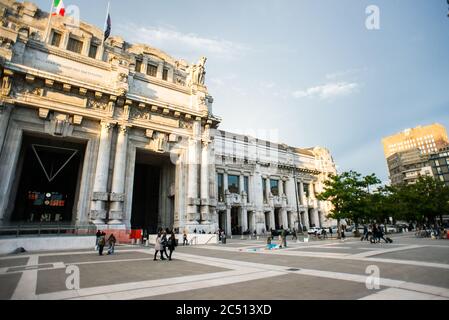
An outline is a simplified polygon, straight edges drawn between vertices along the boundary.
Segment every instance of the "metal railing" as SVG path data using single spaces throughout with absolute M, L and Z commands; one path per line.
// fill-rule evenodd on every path
M 4 226 L 0 227 L 0 237 L 4 238 L 7 237 L 34 237 L 57 236 L 94 236 L 97 230 L 96 226 L 91 225 L 85 226 L 63 225 L 53 225 L 35 224 L 31 225 L 29 224 L 27 225 L 18 225 Z

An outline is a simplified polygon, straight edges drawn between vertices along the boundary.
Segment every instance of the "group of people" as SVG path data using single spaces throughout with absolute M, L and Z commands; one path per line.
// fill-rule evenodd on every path
M 279 246 L 281 248 L 286 248 L 287 246 L 287 230 L 286 230 L 281 227 L 282 229 L 282 230 L 279 237 L 280 237 L 280 241 Z M 267 244 L 268 246 L 271 245 L 274 237 L 275 232 L 272 228 L 269 233 L 267 239 Z M 296 232 L 295 233 L 296 235 Z
M 106 240 L 106 233 L 103 231 L 98 230 L 96 234 L 96 243 L 95 250 L 98 251 L 100 256 L 104 255 L 103 254 L 104 248 L 105 247 L 107 243 L 109 246 L 107 254 L 109 255 L 114 253 L 116 241 L 117 241 L 113 233 Z
M 389 243 L 393 242 L 388 238 L 385 238 L 385 233 L 384 226 L 382 225 L 374 224 L 369 226 L 365 225 L 364 228 L 364 233 L 362 237 L 361 236 L 361 241 L 369 241 L 372 243 L 380 243 L 382 239 L 385 243 Z
M 160 260 L 167 260 L 171 261 L 173 252 L 178 245 L 177 240 L 175 234 L 173 230 L 166 229 L 164 230 L 160 229 L 158 232 L 155 243 L 154 261 L 157 261 L 157 256 L 160 252 Z M 186 238 L 186 233 L 184 233 L 184 239 L 183 244 L 185 244 Z M 167 249 L 169 250 L 169 254 L 167 254 Z M 168 233 L 169 237 L 167 238 Z

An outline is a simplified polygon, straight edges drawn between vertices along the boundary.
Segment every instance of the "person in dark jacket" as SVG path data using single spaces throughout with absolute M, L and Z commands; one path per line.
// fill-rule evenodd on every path
M 98 244 L 99 254 L 101 257 L 103 254 L 103 250 L 106 243 L 106 234 L 103 232 L 102 232 L 100 237 L 99 238 Z
M 99 229 L 96 233 L 96 240 L 95 251 L 98 251 L 99 247 L 98 246 L 99 239 L 101 236 L 102 233 Z
M 111 234 L 108 239 L 109 248 L 108 251 L 108 255 L 113 254 L 114 254 L 115 247 L 116 241 L 116 239 L 114 235 L 115 234 Z
M 172 259 L 172 254 L 174 250 L 175 252 L 175 247 L 177 246 L 176 239 L 174 232 L 171 232 L 170 236 L 168 240 L 167 245 L 169 251 L 169 255 L 168 258 L 170 262 Z
M 167 236 L 167 232 L 164 230 L 162 234 L 161 244 L 162 246 L 161 256 L 163 251 L 163 254 L 164 252 L 166 258 L 168 258 L 168 255 L 166 250 L 167 248 L 168 241 Z
M 364 228 L 364 233 L 361 239 L 361 241 L 366 241 L 364 240 L 368 241 L 369 239 L 369 230 L 367 225 L 365 225 Z

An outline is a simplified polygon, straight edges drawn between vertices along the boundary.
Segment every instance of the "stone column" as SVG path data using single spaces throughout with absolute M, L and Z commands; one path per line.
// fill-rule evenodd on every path
M 304 188 L 304 184 L 301 180 L 299 188 L 300 204 L 304 206 L 306 206 L 306 202 Z
M 247 202 L 251 203 L 255 203 L 255 194 L 254 179 L 254 175 L 251 173 L 248 178 L 248 189 Z
M 163 76 L 164 62 L 160 62 L 158 65 L 157 70 L 157 77 L 158 79 L 162 79 Z
M 199 178 L 199 151 L 198 153 L 199 145 L 198 147 L 199 142 L 200 130 L 201 130 L 199 121 L 194 121 L 193 125 L 193 129 L 194 135 L 189 141 L 188 160 L 188 176 L 187 197 L 188 199 L 187 204 L 187 208 L 188 224 L 193 225 L 197 225 L 199 218 L 198 206 L 200 205 L 198 182 Z
M 240 195 L 242 195 L 245 189 L 244 188 L 244 175 L 242 174 L 240 174 L 239 179 L 239 191 Z
M 5 105 L 0 105 L 0 155 L 3 148 L 3 147 L 5 140 L 8 127 L 10 120 L 12 110 L 12 106 L 8 104 L 3 104 Z
M 275 213 L 272 209 L 272 211 L 270 211 L 269 215 L 270 219 L 269 226 L 270 228 L 274 229 L 276 228 L 275 217 Z
M 320 225 L 318 211 L 315 207 L 314 209 L 313 207 L 311 216 L 312 220 L 312 223 L 317 227 L 321 226 Z
M 307 208 L 306 211 L 304 213 L 304 221 L 302 221 L 303 225 L 307 227 L 307 229 L 311 229 L 310 228 L 309 213 Z
M 242 232 L 245 232 L 248 228 L 248 215 L 247 208 L 245 207 L 241 207 L 241 220 Z
M 267 177 L 266 182 L 266 193 L 267 203 L 269 203 L 270 196 L 271 190 L 270 179 L 271 178 Z
M 232 236 L 231 216 L 231 207 L 227 207 L 226 212 L 226 233 L 228 236 Z
M 92 203 L 90 218 L 95 224 L 103 224 L 106 217 L 106 208 L 105 206 L 108 199 L 107 187 L 109 170 L 109 165 L 111 146 L 111 133 L 110 135 L 111 124 L 107 122 L 101 121 L 101 127 L 100 140 L 98 154 L 93 192 Z
M 251 222 L 252 228 L 251 232 L 254 232 L 255 229 L 257 232 L 257 233 L 261 233 L 257 230 L 256 217 L 256 212 L 252 212 L 251 217 Z
M 281 218 L 282 218 L 281 221 L 283 222 L 281 222 L 285 230 L 286 229 L 288 228 L 288 217 L 287 212 L 285 208 L 283 208 L 280 210 Z
M 228 176 L 227 172 L 224 172 L 223 177 L 223 184 L 225 195 L 226 193 L 226 192 L 228 189 Z M 226 203 L 226 199 L 225 197 L 225 201 Z
M 126 163 L 128 140 L 127 130 L 128 130 L 127 126 L 121 125 L 118 129 L 118 134 L 115 158 L 112 184 L 111 201 L 111 205 L 109 217 L 109 224 L 121 224 L 124 217 L 125 183 Z
M 203 141 L 202 145 L 201 156 L 202 161 L 201 162 L 201 180 L 200 178 L 201 183 L 200 187 L 201 193 L 201 213 L 202 219 L 204 223 L 208 224 L 210 219 L 209 208 L 209 141 Z
M 278 183 L 279 183 L 279 195 L 281 198 L 284 194 L 283 181 L 281 178 Z

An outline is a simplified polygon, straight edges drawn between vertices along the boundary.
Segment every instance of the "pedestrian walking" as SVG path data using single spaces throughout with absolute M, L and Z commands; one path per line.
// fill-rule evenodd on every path
M 329 227 L 329 233 L 332 240 L 333 237 L 333 231 L 332 227 Z
M 109 248 L 108 251 L 108 255 L 113 254 L 114 254 L 115 247 L 116 241 L 116 239 L 114 235 L 115 234 L 111 234 L 108 239 Z
M 297 233 L 296 229 L 294 228 L 293 227 L 292 236 L 292 242 L 294 240 L 298 240 Z
M 285 229 L 282 229 L 281 234 L 282 245 L 285 249 L 287 246 L 287 233 Z
M 183 236 L 183 246 L 188 245 L 188 239 L 186 231 L 184 231 Z
M 365 225 L 364 228 L 364 233 L 361 239 L 361 241 L 367 241 L 368 239 L 369 234 L 369 230 L 367 225 Z
M 341 237 L 342 241 L 345 241 L 346 236 L 345 233 L 345 229 L 343 226 L 341 232 Z
M 99 239 L 101 236 L 102 232 L 99 230 L 97 230 L 96 235 L 95 251 L 98 251 L 99 249 L 98 245 Z
M 163 255 L 162 242 L 162 234 L 159 232 L 157 235 L 155 243 L 155 248 L 154 261 L 158 260 L 157 259 L 157 253 L 160 252 L 161 260 L 166 260 Z
M 162 243 L 162 250 L 165 255 L 166 258 L 168 258 L 168 255 L 166 250 L 167 250 L 168 241 L 167 237 L 167 233 L 165 229 L 162 234 L 161 245 Z
M 102 231 L 98 241 L 98 247 L 99 255 L 102 256 L 103 254 L 104 247 L 106 243 L 106 234 L 103 232 Z
M 175 249 L 177 245 L 176 238 L 174 232 L 171 232 L 170 236 L 168 240 L 167 245 L 169 252 L 169 256 L 168 258 L 170 262 L 172 259 L 172 254 Z

